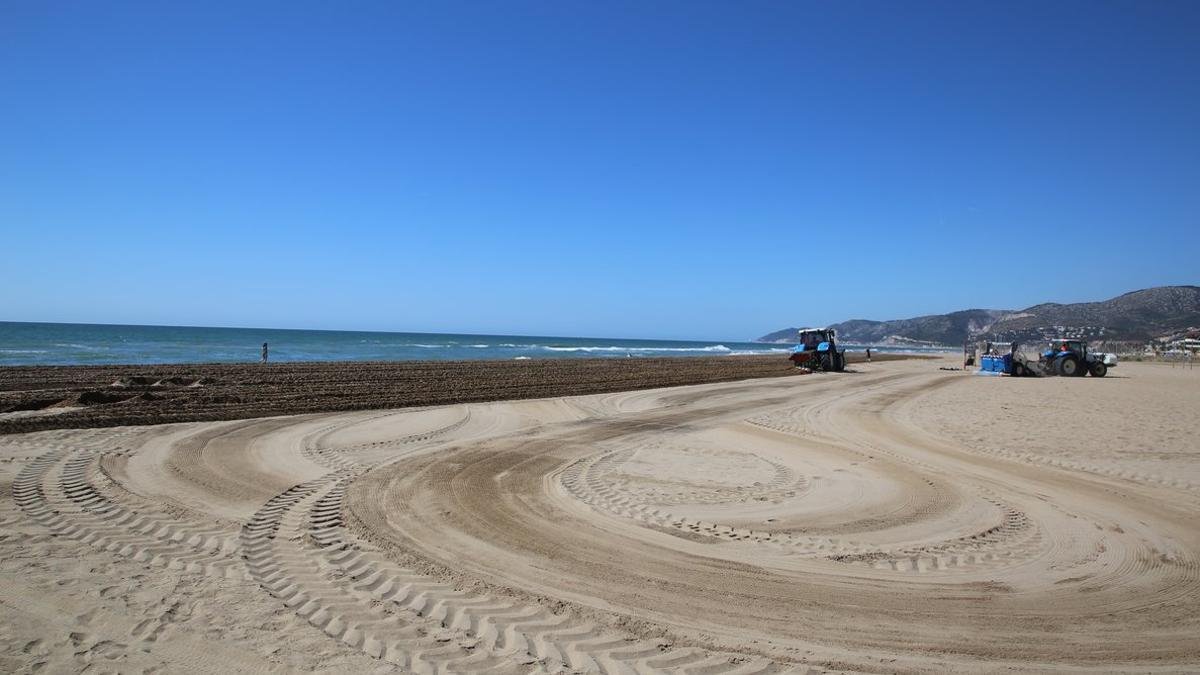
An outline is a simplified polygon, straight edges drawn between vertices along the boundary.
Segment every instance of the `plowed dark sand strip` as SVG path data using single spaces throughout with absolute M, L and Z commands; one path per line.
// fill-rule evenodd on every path
M 496 361 L 348 362 L 249 364 L 58 366 L 0 367 L 0 434 L 53 429 L 242 419 L 275 415 L 406 407 L 589 394 L 768 377 L 790 376 L 797 373 L 783 355 L 665 358 Z M 876 355 L 876 360 L 902 358 L 897 355 Z

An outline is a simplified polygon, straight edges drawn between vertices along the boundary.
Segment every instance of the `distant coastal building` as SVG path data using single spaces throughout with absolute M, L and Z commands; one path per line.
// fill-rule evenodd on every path
M 1175 341 L 1169 344 L 1170 350 L 1186 351 L 1195 354 L 1200 352 L 1200 338 L 1186 338 L 1184 339 Z

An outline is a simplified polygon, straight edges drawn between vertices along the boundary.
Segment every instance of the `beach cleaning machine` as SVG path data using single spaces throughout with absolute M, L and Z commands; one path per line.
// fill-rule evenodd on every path
M 1117 366 L 1116 354 L 1089 351 L 1086 342 L 1075 339 L 1058 339 L 1049 343 L 1049 348 L 1034 355 L 1023 352 L 1019 342 L 1004 343 L 980 342 L 977 350 L 981 374 L 1021 376 L 1083 376 L 1090 373 L 1093 377 L 1105 377 L 1109 368 Z

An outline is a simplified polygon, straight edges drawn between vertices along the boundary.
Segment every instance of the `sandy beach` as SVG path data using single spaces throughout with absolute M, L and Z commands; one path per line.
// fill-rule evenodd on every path
M 547 362 L 537 383 L 481 366 L 437 378 L 417 365 L 370 365 L 342 381 L 320 368 L 231 366 L 4 370 L 5 413 L 0 440 L 0 668 L 5 672 L 683 672 L 687 673 L 862 672 L 1195 672 L 1200 663 L 1200 372 L 1153 364 L 1122 364 L 1106 378 L 996 379 L 943 370 L 957 359 L 858 362 L 843 374 L 794 375 L 782 359 L 612 359 L 586 373 L 587 362 Z M 132 393 L 119 401 L 64 406 L 87 391 Z M 385 377 L 411 382 L 408 388 L 379 386 Z M 160 417 L 172 424 L 131 425 Z

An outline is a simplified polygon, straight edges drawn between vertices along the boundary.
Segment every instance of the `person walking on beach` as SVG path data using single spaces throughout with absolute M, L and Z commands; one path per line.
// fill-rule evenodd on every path
M 264 342 L 262 345 L 261 360 L 262 363 L 267 363 L 268 359 L 268 343 Z
M 870 348 L 866 348 L 866 359 L 869 363 L 871 360 L 871 352 Z

